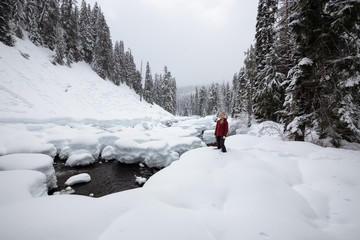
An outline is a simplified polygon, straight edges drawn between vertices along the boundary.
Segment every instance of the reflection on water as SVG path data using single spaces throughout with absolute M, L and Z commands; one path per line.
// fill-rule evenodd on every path
M 49 194 L 53 194 L 54 192 L 63 190 L 68 187 L 64 184 L 69 177 L 82 173 L 88 173 L 91 177 L 91 181 L 87 183 L 78 184 L 71 186 L 75 191 L 74 194 L 97 197 L 99 197 L 113 193 L 140 187 L 140 185 L 135 182 L 136 176 L 148 178 L 155 174 L 159 169 L 144 167 L 142 167 L 138 164 L 124 164 L 114 160 L 112 161 L 97 160 L 94 164 L 88 166 L 72 167 L 65 166 L 65 162 L 56 157 L 54 161 L 54 166 L 56 174 L 58 188 L 50 191 Z

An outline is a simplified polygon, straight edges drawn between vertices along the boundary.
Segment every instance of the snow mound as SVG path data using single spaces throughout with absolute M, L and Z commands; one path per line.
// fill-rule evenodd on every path
M 84 166 L 89 165 L 95 162 L 95 160 L 93 156 L 91 154 L 87 153 L 75 153 L 77 154 L 72 154 L 67 160 L 65 164 L 67 166 L 73 167 L 76 166 Z
M 41 154 L 9 154 L 11 155 L 0 156 L 0 171 L 17 170 L 33 170 L 41 172 L 46 175 L 48 189 L 57 188 L 57 181 L 53 164 L 53 159 L 47 155 Z
M 76 184 L 83 183 L 87 183 L 91 181 L 91 179 L 90 175 L 86 173 L 81 173 L 83 174 L 79 174 L 71 177 L 65 182 L 65 185 L 71 186 Z
M 38 197 L 47 196 L 47 180 L 46 176 L 42 173 L 37 171 L 27 170 L 14 170 L 10 171 L 0 171 L 0 191 L 1 195 L 0 200 L 0 206 L 20 201 L 24 201 L 29 199 Z

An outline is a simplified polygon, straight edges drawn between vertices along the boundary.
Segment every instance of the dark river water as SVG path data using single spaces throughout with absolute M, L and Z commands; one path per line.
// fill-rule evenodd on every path
M 55 158 L 54 162 L 54 166 L 56 174 L 58 189 L 52 189 L 49 193 L 50 195 L 56 192 L 66 189 L 65 181 L 72 176 L 83 173 L 87 173 L 91 176 L 91 181 L 87 183 L 76 184 L 70 187 L 75 191 L 73 194 L 83 195 L 87 196 L 100 197 L 105 195 L 135 188 L 142 187 L 136 181 L 136 176 L 140 177 L 144 177 L 147 179 L 157 172 L 160 169 L 146 167 L 142 167 L 138 164 L 124 164 L 114 160 L 110 161 L 106 161 L 99 159 L 92 165 L 80 167 L 71 167 L 65 166 L 65 161 Z

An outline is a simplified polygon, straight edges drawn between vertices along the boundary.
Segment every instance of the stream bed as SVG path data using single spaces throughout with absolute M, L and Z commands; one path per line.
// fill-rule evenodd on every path
M 131 189 L 140 187 L 143 185 L 136 183 L 136 177 L 143 177 L 147 179 L 160 170 L 157 168 L 150 168 L 146 166 L 141 166 L 138 164 L 125 164 L 115 160 L 107 161 L 99 159 L 93 164 L 86 166 L 70 167 L 65 165 L 64 161 L 58 158 L 54 158 L 54 165 L 57 181 L 58 188 L 49 191 L 49 195 L 55 194 L 70 193 L 87 196 L 98 197 L 104 196 L 109 194 Z M 71 186 L 72 190 L 65 190 L 68 186 L 64 185 L 69 177 L 82 173 L 88 173 L 91 177 L 91 181 L 87 183 L 76 184 Z

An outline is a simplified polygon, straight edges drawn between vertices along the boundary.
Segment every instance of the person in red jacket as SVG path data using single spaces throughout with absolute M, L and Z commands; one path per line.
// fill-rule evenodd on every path
M 224 146 L 225 141 L 228 131 L 228 123 L 227 121 L 225 112 L 221 112 L 219 115 L 219 119 L 220 118 L 217 122 L 215 131 L 215 135 L 217 143 L 217 148 L 220 149 L 221 147 L 222 151 L 223 152 L 227 152 L 226 149 L 225 144 Z

